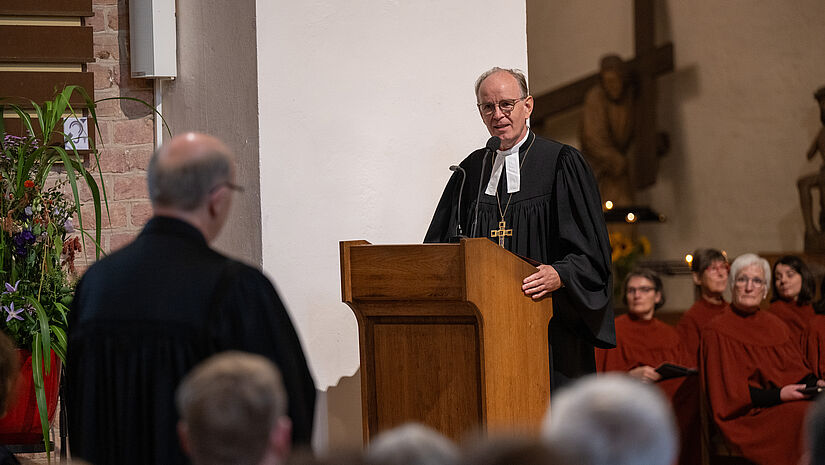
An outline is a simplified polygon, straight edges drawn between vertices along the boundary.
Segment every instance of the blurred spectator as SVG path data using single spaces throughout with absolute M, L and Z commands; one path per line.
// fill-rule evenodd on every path
M 562 451 L 575 465 L 672 465 L 676 457 L 678 442 L 674 417 L 666 398 L 659 390 L 623 374 L 594 375 L 583 378 L 557 394 L 545 419 L 542 434 L 552 448 Z
M 454 465 L 459 463 L 460 455 L 458 447 L 451 441 L 439 433 L 424 425 L 411 423 L 381 433 L 371 442 L 366 453 L 365 464 L 370 465 Z
M 178 429 L 182 447 L 195 465 L 279 465 L 285 463 L 291 444 L 291 423 L 287 416 L 287 400 L 280 374 L 275 366 L 265 357 L 241 352 L 230 351 L 218 354 L 197 365 L 182 381 L 176 393 L 176 402 L 180 417 Z

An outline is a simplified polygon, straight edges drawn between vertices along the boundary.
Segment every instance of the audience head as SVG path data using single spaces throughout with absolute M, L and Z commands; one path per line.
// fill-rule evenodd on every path
M 763 258 L 751 252 L 738 256 L 731 265 L 730 276 L 730 285 L 732 296 L 732 305 L 740 310 L 753 313 L 758 310 L 761 303 L 767 295 L 771 272 L 769 263 Z
M 439 433 L 425 426 L 418 424 L 406 424 L 379 434 L 370 444 L 365 456 L 365 464 L 370 465 L 453 465 L 459 462 L 460 455 L 457 446 L 451 441 Z
M 729 264 L 725 255 L 717 249 L 707 248 L 695 250 L 692 255 L 691 269 L 694 283 L 702 296 L 713 298 L 721 298 L 722 294 L 728 286 Z
M 567 461 L 564 455 L 552 449 L 549 444 L 528 437 L 511 437 L 509 438 L 492 438 L 474 445 L 465 451 L 462 464 L 466 465 L 574 465 L 574 461 Z
M 649 269 L 643 268 L 638 268 L 628 273 L 624 281 L 623 290 L 623 303 L 628 307 L 628 314 L 634 317 L 647 320 L 652 318 L 654 310 L 658 309 L 664 305 L 665 301 L 665 296 L 661 279 L 657 273 Z
M 678 442 L 674 416 L 668 401 L 657 387 L 646 385 L 624 374 L 610 373 L 584 377 L 555 394 L 549 414 L 545 417 L 542 434 L 553 449 L 557 448 L 576 465 L 670 465 L 674 462 L 678 448 Z
M 259 355 L 231 351 L 218 354 L 199 364 L 188 373 L 181 383 L 176 394 L 176 402 L 180 419 L 178 428 L 183 448 L 191 458 L 194 465 L 250 465 L 283 463 L 289 452 L 291 439 L 291 423 L 287 416 L 287 399 L 279 371 L 269 360 Z
M 149 194 L 155 214 L 161 216 L 171 216 L 188 222 L 200 230 L 209 241 L 213 240 L 219 233 L 227 217 L 231 203 L 232 191 L 241 189 L 233 183 L 235 174 L 233 155 L 229 148 L 219 140 L 209 135 L 196 133 L 188 133 L 175 137 L 157 150 L 150 161 L 147 174 Z
M 774 264 L 773 271 L 772 292 L 773 290 L 772 301 L 780 299 L 787 301 L 796 301 L 798 304 L 803 305 L 811 303 L 815 294 L 815 283 L 813 275 L 806 264 L 798 256 L 787 255 L 782 257 Z
M 4 333 L 0 331 L 0 417 L 4 416 L 13 400 L 12 398 L 20 372 L 19 359 L 14 342 Z

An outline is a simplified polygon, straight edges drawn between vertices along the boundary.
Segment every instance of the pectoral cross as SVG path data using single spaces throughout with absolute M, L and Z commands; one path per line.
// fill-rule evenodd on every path
M 490 235 L 492 238 L 498 237 L 498 242 L 499 246 L 504 247 L 504 236 L 512 236 L 512 229 L 506 229 L 506 222 L 502 219 L 498 225 L 499 229 L 495 230 L 491 230 Z

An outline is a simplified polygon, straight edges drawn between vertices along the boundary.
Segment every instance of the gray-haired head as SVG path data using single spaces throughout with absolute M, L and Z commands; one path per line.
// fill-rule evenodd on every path
M 771 268 L 769 262 L 765 259 L 753 253 L 745 253 L 736 258 L 731 265 L 729 276 L 729 285 L 731 292 L 735 292 L 735 281 L 740 272 L 745 268 L 755 265 L 760 266 L 763 272 L 765 284 L 763 287 L 763 300 L 767 295 L 769 285 L 767 284 L 771 282 Z
M 287 398 L 279 371 L 267 358 L 257 355 L 234 351 L 228 351 L 213 356 L 193 368 L 182 381 L 176 392 L 176 404 L 187 439 L 193 463 L 197 465 L 254 465 L 260 462 L 268 447 L 271 433 L 287 412 Z
M 669 465 L 673 463 L 678 450 L 678 439 L 673 412 L 665 396 L 655 387 L 649 386 L 622 373 L 586 376 L 562 390 L 556 395 L 543 425 L 542 436 L 551 446 L 563 451 L 579 465 Z
M 186 212 L 190 212 L 203 205 L 212 190 L 231 181 L 234 171 L 231 151 L 219 140 L 206 134 L 188 133 L 174 138 L 156 151 L 150 161 L 147 174 L 149 195 L 153 206 L 171 208 Z
M 370 465 L 454 465 L 459 462 L 460 454 L 457 446 L 451 441 L 439 433 L 423 425 L 411 423 L 403 425 L 380 434 L 371 442 L 365 457 L 365 464 Z
M 511 75 L 518 83 L 520 90 L 520 97 L 523 98 L 527 97 L 529 93 L 526 76 L 519 69 L 509 69 L 497 67 L 494 67 L 487 71 L 486 71 L 479 76 L 475 83 L 475 94 L 478 102 L 479 98 L 479 92 L 482 82 L 491 75 L 500 72 L 505 72 Z

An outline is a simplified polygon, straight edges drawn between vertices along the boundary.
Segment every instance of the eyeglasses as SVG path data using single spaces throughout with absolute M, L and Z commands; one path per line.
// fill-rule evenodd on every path
M 495 109 L 498 108 L 506 115 L 509 115 L 514 109 L 516 104 L 521 101 L 526 99 L 528 97 L 522 97 L 517 99 L 506 99 L 502 100 L 497 103 L 490 102 L 477 104 L 477 106 L 483 115 L 489 116 L 495 113 Z
M 244 192 L 244 188 L 229 181 L 225 181 L 221 183 L 220 183 L 212 188 L 211 190 L 210 188 L 210 193 L 212 193 L 216 191 L 220 188 L 222 187 L 226 187 L 231 190 L 239 192 Z
M 759 278 L 749 278 L 744 276 L 740 276 L 735 279 L 735 284 L 739 286 L 747 286 L 749 281 L 754 287 L 762 287 L 767 283 L 763 279 Z
M 628 287 L 626 290 L 626 294 L 631 295 L 638 293 L 645 294 L 649 293 L 655 290 L 655 288 L 653 287 L 647 286 L 644 286 L 640 287 Z

